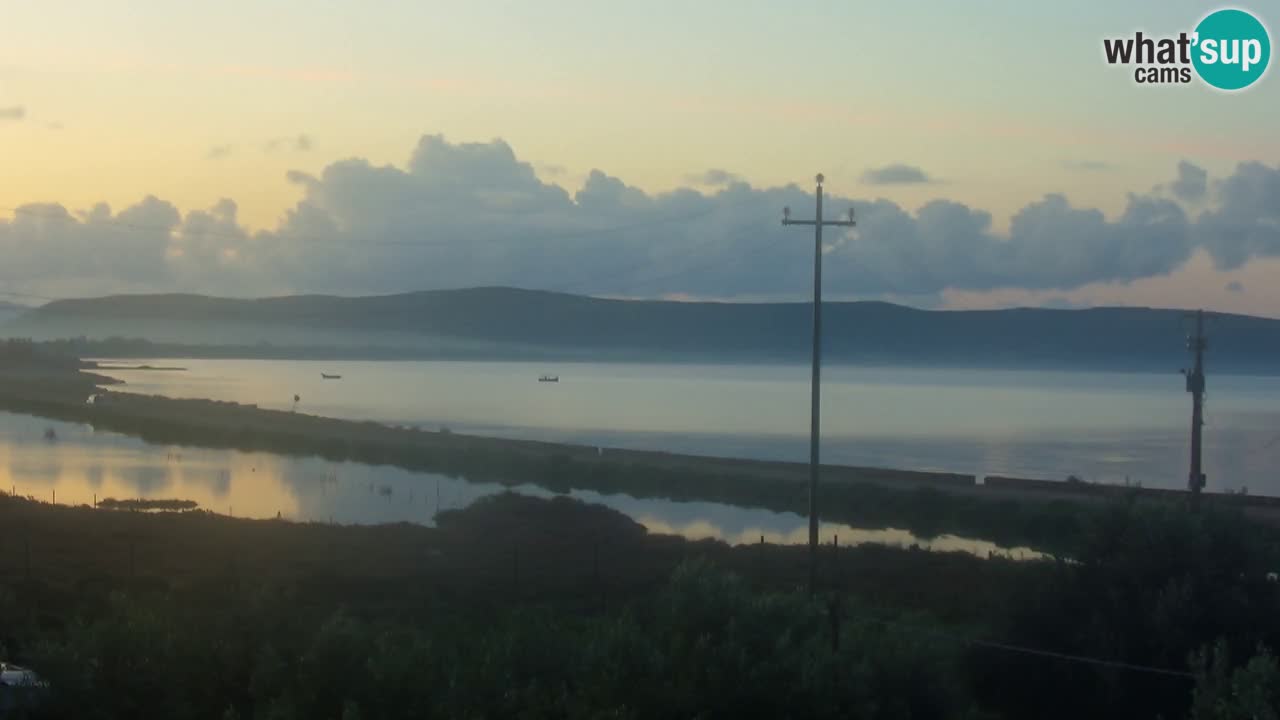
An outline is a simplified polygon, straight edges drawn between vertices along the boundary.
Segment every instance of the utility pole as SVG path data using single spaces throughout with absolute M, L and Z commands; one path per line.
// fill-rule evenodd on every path
M 1188 349 L 1193 353 L 1194 363 L 1192 369 L 1186 373 L 1186 389 L 1193 397 L 1191 428 L 1190 468 L 1189 476 L 1190 506 L 1192 512 L 1198 511 L 1201 491 L 1207 481 L 1202 469 L 1203 396 L 1205 388 L 1205 380 L 1203 364 L 1203 354 L 1207 347 L 1207 340 L 1204 334 L 1203 309 L 1195 312 L 1195 325 L 1194 334 L 1188 340 Z
M 816 591 L 816 577 L 818 557 L 818 524 L 817 491 L 819 471 L 821 333 L 822 231 L 824 226 L 853 227 L 854 223 L 853 210 L 849 210 L 846 221 L 824 221 L 823 216 L 823 175 L 819 173 L 816 177 L 816 212 L 813 220 L 793 220 L 790 216 L 790 208 L 784 208 L 783 225 L 811 225 L 815 227 L 814 262 L 811 397 L 810 475 L 809 480 L 809 568 L 808 583 L 810 595 Z

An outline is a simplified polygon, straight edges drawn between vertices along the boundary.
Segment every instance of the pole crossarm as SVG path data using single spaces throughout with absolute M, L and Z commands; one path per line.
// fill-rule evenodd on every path
M 851 220 L 824 220 L 820 222 L 822 226 L 831 226 L 852 227 L 856 225 L 856 222 Z M 783 226 L 798 225 L 813 226 L 819 223 L 815 220 L 794 220 L 786 218 L 782 222 Z

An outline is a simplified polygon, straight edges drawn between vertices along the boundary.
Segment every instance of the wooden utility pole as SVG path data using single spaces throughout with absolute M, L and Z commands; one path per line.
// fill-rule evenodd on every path
M 793 220 L 790 216 L 790 208 L 784 208 L 783 225 L 811 225 L 815 227 L 814 262 L 811 398 L 810 476 L 809 481 L 809 570 L 808 584 L 811 595 L 816 591 L 816 577 L 818 557 L 818 526 L 817 489 L 819 472 L 821 332 L 822 232 L 824 226 L 851 227 L 855 225 L 852 208 L 848 211 L 847 221 L 824 221 L 823 216 L 823 175 L 819 173 L 816 177 L 816 212 L 813 220 Z
M 1186 388 L 1193 398 L 1191 426 L 1190 466 L 1189 477 L 1190 506 L 1193 513 L 1199 509 L 1201 490 L 1206 484 L 1206 477 L 1202 470 L 1203 397 L 1205 389 L 1205 379 L 1203 363 L 1204 352 L 1207 348 L 1207 340 L 1204 334 L 1204 325 L 1203 310 L 1198 310 L 1195 314 L 1195 325 L 1194 334 L 1188 340 L 1188 349 L 1193 353 L 1193 368 L 1186 373 Z

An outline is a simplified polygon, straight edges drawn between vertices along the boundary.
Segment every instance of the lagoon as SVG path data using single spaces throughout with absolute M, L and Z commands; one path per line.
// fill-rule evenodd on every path
M 114 390 L 179 397 L 236 401 L 276 409 L 292 409 L 310 414 L 497 436 L 734 457 L 805 461 L 808 449 L 808 366 L 754 365 L 380 361 L 221 360 L 145 358 L 110 363 L 186 367 L 186 371 L 110 370 L 103 372 L 126 382 Z M 1190 398 L 1175 367 L 1168 374 L 835 366 L 823 369 L 823 462 L 904 469 L 1065 479 L 1069 474 L 1091 481 L 1177 488 L 1186 485 Z M 1280 495 L 1280 376 L 1209 375 L 1204 458 L 1210 491 L 1247 489 L 1254 494 Z M 542 375 L 558 375 L 558 383 L 538 383 Z M 323 380 L 321 373 L 341 375 L 341 380 Z
M 432 526 L 437 511 L 463 508 L 481 497 L 509 490 L 537 497 L 551 497 L 553 492 L 529 483 L 511 487 L 389 467 L 264 453 L 151 444 L 120 434 L 95 430 L 91 426 L 0 412 L 0 491 L 65 505 L 89 505 L 103 499 L 188 499 L 203 510 L 240 517 L 347 524 L 415 523 Z M 570 496 L 619 510 L 655 533 L 679 535 L 693 540 L 714 539 L 734 544 L 754 543 L 803 544 L 807 539 L 807 519 L 795 514 L 706 502 L 677 502 L 575 490 Z M 839 537 L 841 545 L 871 543 L 962 551 L 984 556 L 991 552 L 1019 557 L 1037 556 L 1029 548 L 1006 548 L 983 540 L 946 535 L 924 540 L 904 530 L 856 528 L 841 523 L 823 523 L 823 538 Z

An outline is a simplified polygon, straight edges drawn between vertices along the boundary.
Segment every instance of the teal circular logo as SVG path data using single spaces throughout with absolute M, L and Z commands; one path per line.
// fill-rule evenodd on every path
M 1266 71 L 1270 58 L 1270 39 L 1266 28 L 1253 14 L 1237 9 L 1222 9 L 1207 15 L 1195 29 L 1193 57 L 1193 64 L 1200 77 L 1209 85 L 1222 90 L 1231 91 L 1243 89 L 1255 83 Z

